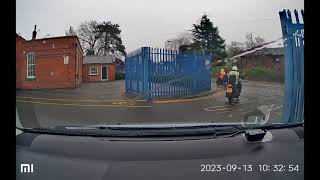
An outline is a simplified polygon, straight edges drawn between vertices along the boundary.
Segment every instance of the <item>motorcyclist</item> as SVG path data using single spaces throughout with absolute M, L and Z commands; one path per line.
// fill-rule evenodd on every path
M 219 77 L 221 78 L 219 79 L 223 81 L 224 79 L 224 77 L 226 74 L 224 70 L 225 69 L 221 69 Z
M 219 87 L 219 84 L 223 84 L 224 80 L 224 78 L 226 74 L 223 68 L 222 70 L 221 68 L 218 79 L 217 80 L 217 84 Z
M 238 90 L 239 95 L 241 93 L 242 85 L 241 81 L 240 74 L 238 71 L 238 70 L 237 66 L 233 66 L 231 71 L 226 75 L 230 76 L 235 75 L 236 79 L 235 84 Z

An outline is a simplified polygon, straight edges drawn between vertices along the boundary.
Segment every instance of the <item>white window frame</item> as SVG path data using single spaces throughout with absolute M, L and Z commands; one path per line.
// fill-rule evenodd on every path
M 69 64 L 69 56 L 64 56 L 64 64 Z
M 98 68 L 96 67 L 90 67 L 89 70 L 89 75 L 94 76 L 98 75 Z M 96 69 L 96 73 L 92 73 L 93 68 L 94 69 Z
M 36 67 L 35 69 L 36 63 L 36 59 L 35 54 L 34 52 L 30 52 L 28 53 L 27 54 L 27 77 L 28 79 L 32 79 L 35 78 L 35 73 Z M 29 75 L 29 66 L 30 66 L 32 71 L 31 75 Z

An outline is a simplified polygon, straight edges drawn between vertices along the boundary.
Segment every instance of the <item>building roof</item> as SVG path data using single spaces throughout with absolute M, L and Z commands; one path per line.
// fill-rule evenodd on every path
M 277 48 L 268 48 L 262 49 L 253 53 L 256 55 L 284 55 L 284 49 L 283 47 L 279 47 Z
M 25 41 L 26 41 L 23 37 L 16 33 L 16 37 L 21 39 Z
M 284 47 L 268 48 L 264 47 L 260 47 L 255 49 L 245 51 L 237 55 L 230 58 L 230 60 L 235 60 L 248 55 L 284 55 Z
M 282 47 L 279 47 L 275 48 L 265 48 L 255 51 L 254 52 L 245 54 L 240 56 L 241 57 L 243 57 L 249 55 L 249 56 L 252 55 L 284 55 L 284 48 Z
M 70 35 L 72 36 L 58 36 L 54 37 L 40 38 L 33 39 L 27 40 L 25 41 L 38 41 L 45 40 L 56 39 L 71 38 L 77 38 L 77 39 L 79 38 L 75 35 Z M 16 36 L 19 36 L 17 33 L 16 32 Z M 24 38 L 20 36 L 21 38 L 25 39 Z
M 65 38 L 75 38 L 77 40 L 80 47 L 80 49 L 83 55 L 83 50 L 81 46 L 81 44 L 79 40 L 78 36 L 74 35 L 68 36 L 58 36 L 54 37 L 42 38 L 38 38 L 29 40 L 25 40 L 22 36 L 21 36 L 16 33 L 16 37 L 19 37 L 23 39 L 24 40 L 26 41 L 23 42 L 25 43 L 37 41 L 46 40 L 62 39 Z
M 101 56 L 95 55 L 86 55 L 88 56 L 84 56 L 83 63 L 84 64 L 101 64 L 110 63 L 114 63 L 115 59 L 114 56 L 110 55 Z

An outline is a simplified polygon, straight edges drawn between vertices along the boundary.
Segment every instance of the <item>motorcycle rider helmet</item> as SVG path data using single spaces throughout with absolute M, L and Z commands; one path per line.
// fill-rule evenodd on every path
M 222 68 L 220 72 L 224 72 L 224 68 L 223 70 Z
M 238 70 L 237 66 L 233 66 L 232 69 L 233 71 L 237 71 Z

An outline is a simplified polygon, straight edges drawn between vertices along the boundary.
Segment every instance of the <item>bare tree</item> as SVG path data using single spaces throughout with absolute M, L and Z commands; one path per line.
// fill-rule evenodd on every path
M 192 42 L 192 35 L 190 33 L 186 32 L 182 33 L 176 37 L 174 38 L 169 39 L 165 44 L 165 48 L 174 50 L 178 50 L 181 46 L 186 45 L 190 45 Z
M 69 29 L 69 30 L 65 32 L 65 35 L 68 36 L 72 36 L 76 35 L 76 33 L 73 27 L 71 25 Z
M 90 55 L 99 54 L 101 49 L 101 47 L 100 49 L 101 44 L 99 40 L 100 33 L 96 31 L 96 26 L 99 24 L 94 20 L 90 20 L 92 21 L 86 21 L 80 24 L 76 32 L 76 34 L 77 34 L 82 47 L 86 55 Z
M 262 45 L 264 42 L 265 44 L 265 39 L 262 37 L 258 35 L 254 37 L 253 33 L 248 33 L 245 37 L 246 39 L 245 44 L 244 42 L 246 49 L 250 49 L 257 46 Z
M 100 55 L 113 54 L 119 56 L 118 51 L 125 57 L 126 53 L 125 48 L 122 42 L 120 34 L 121 32 L 119 24 L 114 24 L 110 21 L 100 23 L 94 20 L 89 20 L 91 21 L 86 21 L 81 23 L 75 31 L 71 25 L 69 31 L 66 31 L 66 35 L 77 35 L 81 44 L 82 48 L 86 55 Z
M 227 46 L 227 53 L 228 57 L 232 57 L 240 53 L 245 50 L 245 47 L 243 43 L 235 41 L 233 41 L 228 45 Z

